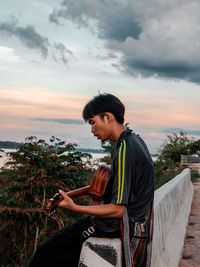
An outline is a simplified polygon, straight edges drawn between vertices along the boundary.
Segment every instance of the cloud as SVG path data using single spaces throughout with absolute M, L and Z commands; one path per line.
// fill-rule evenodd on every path
M 74 57 L 72 51 L 66 48 L 63 44 L 59 42 L 60 43 L 55 42 L 53 45 L 52 53 L 53 59 L 57 62 L 62 62 L 66 65 L 68 64 L 69 58 L 70 58 Z
M 113 51 L 117 51 L 122 54 L 121 61 L 121 66 L 125 72 L 134 75 L 141 75 L 146 77 L 155 75 L 156 76 L 177 79 L 183 79 L 198 83 L 200 82 L 200 55 L 199 51 L 200 41 L 200 30 L 199 26 L 200 22 L 200 2 L 197 0 L 190 1 L 184 0 L 163 1 L 153 0 L 146 1 L 146 0 L 135 1 L 129 0 L 102 0 L 85 1 L 77 0 L 78 1 L 65 0 L 56 8 L 52 12 L 49 18 L 52 23 L 60 24 L 64 20 L 69 20 L 75 23 L 79 27 L 87 27 L 94 30 L 99 37 L 105 40 L 106 47 Z
M 22 27 L 18 26 L 18 21 L 14 18 L 13 17 L 10 21 L 2 22 L 0 24 L 0 28 L 1 34 L 5 34 L 3 35 L 8 37 L 13 36 L 14 36 L 20 39 L 25 46 L 29 48 L 39 50 L 42 56 L 46 58 L 48 54 L 48 49 L 50 45 L 49 42 L 48 38 L 41 36 L 40 34 L 36 32 L 35 28 L 31 25 L 27 25 L 26 27 Z
M 32 120 L 36 121 L 40 121 L 53 122 L 65 124 L 69 124 L 72 125 L 70 124 L 80 125 L 84 124 L 84 121 L 83 120 L 75 119 L 70 119 L 54 118 L 36 118 Z
M 70 0 L 62 1 L 60 8 L 54 8 L 53 12 L 50 14 L 49 19 L 52 22 L 56 24 L 60 24 L 59 20 L 62 18 L 74 21 L 79 27 L 93 27 L 91 23 L 93 19 L 97 23 L 98 29 L 98 34 L 100 38 L 114 40 L 121 42 L 126 40 L 127 36 L 130 36 L 137 39 L 141 31 L 141 26 L 137 16 L 137 10 L 131 7 L 132 4 L 127 4 L 123 1 L 113 0 L 115 1 L 100 1 L 96 0 L 92 1 L 83 1 L 79 0 L 75 2 Z
M 36 28 L 32 25 L 28 25 L 24 27 L 19 26 L 16 17 L 11 17 L 10 21 L 0 22 L 0 36 L 4 37 L 5 38 L 13 37 L 13 36 L 19 39 L 27 48 L 35 50 L 40 52 L 40 53 L 43 58 L 47 58 L 50 54 L 55 62 L 66 64 L 67 66 L 69 59 L 73 58 L 73 52 L 66 48 L 64 44 L 55 42 L 56 43 L 51 44 L 48 38 L 39 34 L 35 29 Z
M 16 63 L 17 62 L 21 61 L 18 55 L 16 55 L 14 49 L 8 47 L 2 46 L 0 46 L 0 60 L 4 62 Z

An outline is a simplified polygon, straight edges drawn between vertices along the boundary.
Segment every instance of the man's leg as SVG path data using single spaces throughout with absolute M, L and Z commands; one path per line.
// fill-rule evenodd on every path
M 59 266 L 72 267 L 77 267 L 78 265 L 82 244 L 91 234 L 95 231 L 92 225 L 90 218 L 86 218 L 62 230 L 52 238 L 40 246 L 36 252 L 29 266 L 32 267 L 55 267 Z

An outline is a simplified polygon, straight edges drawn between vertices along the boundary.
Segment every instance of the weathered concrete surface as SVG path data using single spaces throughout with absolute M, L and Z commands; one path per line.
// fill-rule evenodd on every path
M 118 238 L 99 238 L 91 237 L 84 242 L 80 257 L 79 266 L 80 267 L 122 267 L 122 249 L 121 240 Z
M 191 182 L 190 173 L 190 169 L 185 169 L 184 171 L 169 182 L 164 185 L 155 192 L 154 213 L 154 234 L 153 238 L 152 267 L 176 267 L 178 266 L 182 251 L 188 218 L 190 212 L 194 189 Z
M 185 170 L 168 183 L 164 185 L 155 192 L 154 211 L 154 230 L 153 243 L 152 262 L 151 267 L 177 267 L 181 258 L 182 251 L 184 243 L 184 239 L 193 197 L 194 189 L 191 182 L 190 169 L 185 169 Z M 121 267 L 121 243 L 120 239 L 96 238 L 89 238 L 84 244 L 82 250 L 80 260 L 79 267 L 109 267 L 114 266 Z M 187 248 L 186 255 L 190 255 L 193 248 L 192 246 Z M 190 220 L 194 220 L 196 224 L 198 219 L 194 217 Z M 181 267 L 187 267 L 187 265 L 182 265 Z M 200 267 L 200 265 L 195 265 L 195 267 Z
M 182 259 L 180 260 L 179 267 L 200 267 L 200 180 L 198 180 L 194 185 L 194 194 L 193 201 L 192 205 L 186 233 L 183 251 L 182 254 Z

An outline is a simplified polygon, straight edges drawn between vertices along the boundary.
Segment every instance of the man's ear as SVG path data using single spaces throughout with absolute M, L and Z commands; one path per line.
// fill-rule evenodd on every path
M 109 122 L 112 122 L 114 119 L 114 115 L 113 114 L 109 112 L 105 112 L 104 114 L 104 118 Z

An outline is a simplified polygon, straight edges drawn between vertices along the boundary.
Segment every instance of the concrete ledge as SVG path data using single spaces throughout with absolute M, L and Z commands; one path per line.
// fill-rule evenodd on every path
M 118 238 L 100 238 L 90 237 L 84 242 L 80 256 L 79 267 L 115 267 L 122 267 L 122 247 L 121 240 Z
M 194 190 L 191 180 L 190 168 L 185 170 L 160 188 L 155 192 L 154 205 L 154 226 L 153 245 L 151 267 L 178 267 L 179 261 L 181 257 L 189 215 L 193 198 Z M 83 245 L 79 263 L 79 267 L 122 267 L 122 245 L 120 239 L 96 238 L 88 238 Z
M 187 224 L 193 198 L 194 189 L 191 180 L 190 170 L 186 169 L 169 182 L 164 185 L 155 192 L 154 211 L 154 230 L 153 241 L 152 262 L 151 267 L 177 267 L 180 259 L 183 247 Z

